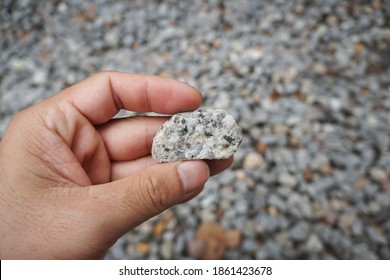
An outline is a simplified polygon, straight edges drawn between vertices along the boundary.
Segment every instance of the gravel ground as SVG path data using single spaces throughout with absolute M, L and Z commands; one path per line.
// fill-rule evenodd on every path
M 82 0 L 16 1 L 0 1 L 0 138 L 15 113 L 98 71 L 106 69 L 161 75 L 183 80 L 200 89 L 205 95 L 204 107 L 227 108 L 243 129 L 244 140 L 231 169 L 211 179 L 200 196 L 188 203 L 174 207 L 123 236 L 109 251 L 106 259 L 194 259 L 203 257 L 229 259 L 390 259 L 390 1 L 286 0 L 264 1 L 96 1 L 92 4 Z

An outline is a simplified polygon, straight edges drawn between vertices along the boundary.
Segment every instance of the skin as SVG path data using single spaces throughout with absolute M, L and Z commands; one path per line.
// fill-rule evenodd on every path
M 210 175 L 216 174 L 231 166 L 232 159 L 213 161 L 192 161 L 157 164 L 150 156 L 152 140 L 158 129 L 166 119 L 155 117 L 139 117 L 116 120 L 111 119 L 121 108 L 138 112 L 153 112 L 165 114 L 194 110 L 201 105 L 202 95 L 195 89 L 182 82 L 154 76 L 137 75 L 114 72 L 102 72 L 68 88 L 54 97 L 45 100 L 18 113 L 6 131 L 0 145 L 0 259 L 86 259 L 103 258 L 107 251 L 123 234 L 173 205 L 185 202 L 199 194 Z

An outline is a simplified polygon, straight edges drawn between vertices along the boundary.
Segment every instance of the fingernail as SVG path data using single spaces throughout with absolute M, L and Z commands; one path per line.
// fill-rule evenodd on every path
M 207 164 L 203 161 L 186 161 L 177 166 L 177 170 L 181 180 L 184 192 L 188 193 L 192 192 L 201 187 L 205 184 L 209 177 L 209 169 Z

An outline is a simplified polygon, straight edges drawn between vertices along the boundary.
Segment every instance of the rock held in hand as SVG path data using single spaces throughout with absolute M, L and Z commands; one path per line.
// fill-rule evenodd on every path
M 170 162 L 184 160 L 209 159 L 226 159 L 233 155 L 237 150 L 242 140 L 241 132 L 232 116 L 228 115 L 226 111 L 222 109 L 201 109 L 193 112 L 179 113 L 171 117 L 158 131 L 153 141 L 152 150 L 152 155 L 154 159 L 160 162 Z

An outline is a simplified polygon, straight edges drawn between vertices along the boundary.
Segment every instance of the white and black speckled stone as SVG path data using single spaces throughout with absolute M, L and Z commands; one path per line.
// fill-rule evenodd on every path
M 242 140 L 241 131 L 232 116 L 228 115 L 226 111 L 222 109 L 201 109 L 193 112 L 179 113 L 171 117 L 158 131 L 153 141 L 152 151 L 152 155 L 154 159 L 160 162 L 170 162 L 182 160 L 209 159 L 221 159 L 228 158 L 236 152 Z

